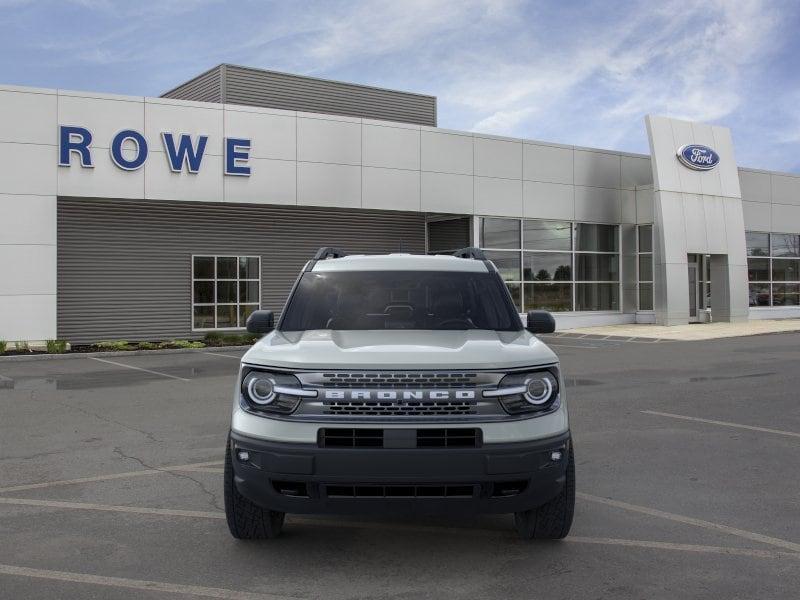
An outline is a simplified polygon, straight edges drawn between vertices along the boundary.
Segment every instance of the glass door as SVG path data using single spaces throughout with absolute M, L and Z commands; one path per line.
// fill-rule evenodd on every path
M 689 323 L 700 323 L 700 297 L 699 266 L 698 262 L 699 255 L 694 254 L 690 254 L 687 261 L 688 271 L 689 314 Z

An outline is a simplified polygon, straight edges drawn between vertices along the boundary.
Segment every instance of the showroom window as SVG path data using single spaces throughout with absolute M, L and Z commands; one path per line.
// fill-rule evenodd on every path
M 246 320 L 250 313 L 260 308 L 260 256 L 201 256 L 192 256 L 192 330 L 223 329 L 236 329 L 245 327 Z
M 653 310 L 653 246 L 652 225 L 639 225 L 637 228 L 637 266 L 638 280 L 638 310 L 643 311 L 649 311 Z
M 748 259 L 749 302 L 750 306 L 800 306 L 800 235 L 784 233 L 746 232 L 746 242 Z
M 535 309 L 563 312 L 576 310 L 585 311 L 619 310 L 619 253 L 618 230 L 617 226 L 591 224 L 562 221 L 482 218 L 480 232 L 481 246 L 497 267 L 506 283 L 519 310 L 523 312 Z

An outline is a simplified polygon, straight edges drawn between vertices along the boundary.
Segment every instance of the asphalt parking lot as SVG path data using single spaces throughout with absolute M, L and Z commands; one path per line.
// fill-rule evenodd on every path
M 509 515 L 465 519 L 289 517 L 281 539 L 256 543 L 238 542 L 229 536 L 222 511 L 222 454 L 239 351 L 0 362 L 0 598 L 92 598 L 135 599 L 198 597 L 242 599 L 319 598 L 797 598 L 800 579 L 800 334 L 779 334 L 701 342 L 639 343 L 597 339 L 549 338 L 562 359 L 576 448 L 578 497 L 572 535 L 562 542 L 533 543 L 517 540 Z

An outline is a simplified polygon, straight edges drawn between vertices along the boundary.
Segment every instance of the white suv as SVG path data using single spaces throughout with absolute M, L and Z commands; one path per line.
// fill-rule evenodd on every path
M 255 311 L 246 322 L 249 331 L 266 335 L 243 356 L 236 389 L 225 466 L 225 508 L 231 535 L 244 539 L 271 538 L 279 535 L 286 513 L 514 513 L 517 531 L 524 538 L 564 538 L 571 527 L 575 494 L 574 460 L 563 384 L 557 356 L 533 334 L 553 332 L 554 318 L 544 311 L 530 311 L 525 327 L 497 270 L 479 249 L 467 248 L 451 256 L 388 255 L 348 257 L 336 249 L 322 248 L 301 271 L 276 327 L 271 311 Z

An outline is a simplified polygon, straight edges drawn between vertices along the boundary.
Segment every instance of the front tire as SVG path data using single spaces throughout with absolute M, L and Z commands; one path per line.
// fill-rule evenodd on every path
M 235 538 L 245 540 L 272 539 L 280 535 L 284 523 L 285 513 L 266 509 L 254 503 L 239 493 L 234 480 L 234 474 L 231 451 L 231 443 L 229 437 L 226 449 L 224 471 L 224 496 L 226 519 L 231 535 Z
M 567 536 L 570 530 L 573 518 L 575 499 L 575 471 L 573 447 L 570 442 L 565 485 L 560 494 L 545 504 L 530 510 L 514 513 L 515 528 L 522 539 L 562 539 Z

